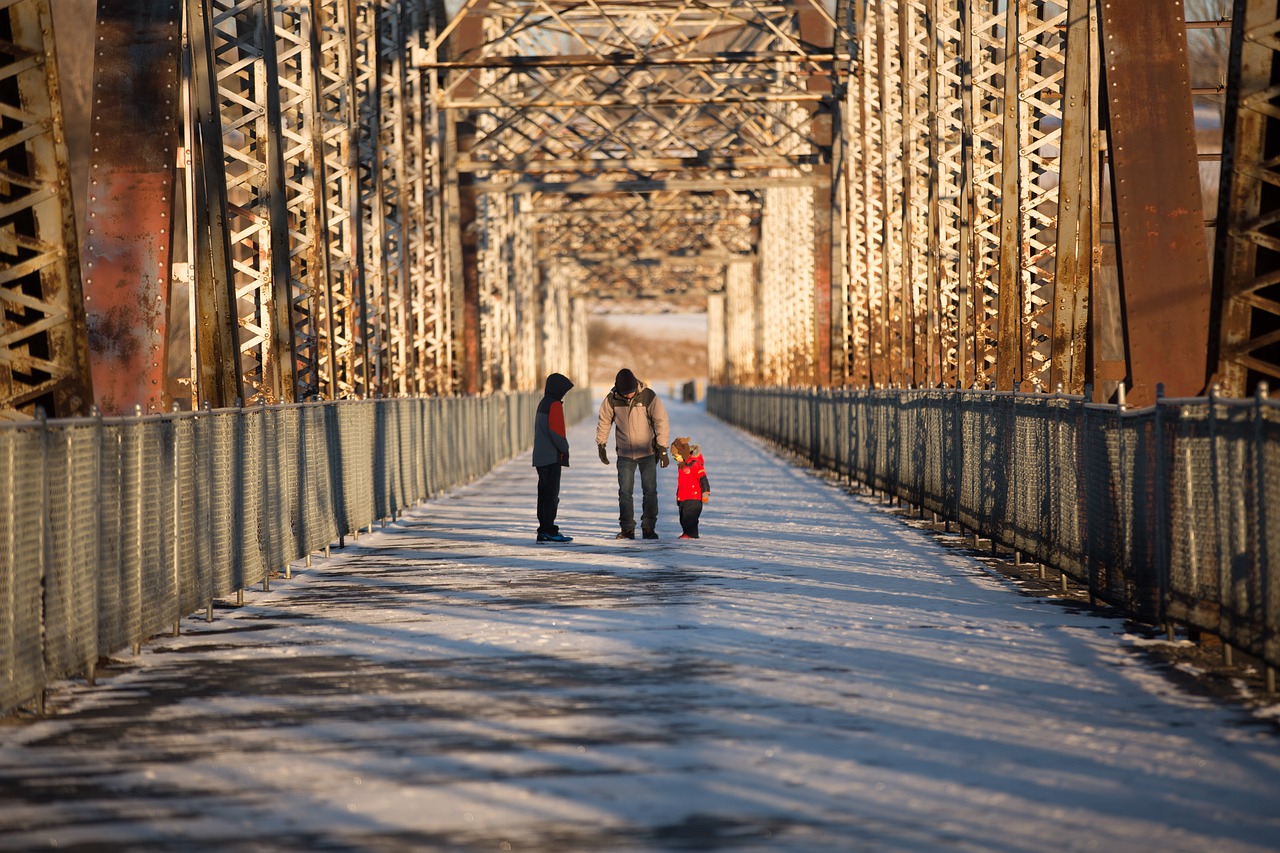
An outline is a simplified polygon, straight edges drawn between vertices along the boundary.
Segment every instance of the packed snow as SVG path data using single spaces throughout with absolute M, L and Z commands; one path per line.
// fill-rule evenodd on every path
M 452 491 L 259 592 L 182 622 L 182 636 L 155 639 L 136 657 L 123 653 L 94 687 L 67 681 L 51 692 L 47 719 L 10 719 L 0 730 L 0 849 L 271 850 L 522 850 L 1193 851 L 1280 850 L 1280 736 L 1243 710 L 1182 690 L 1151 664 L 1123 623 L 1026 594 L 977 560 L 792 463 L 693 406 L 667 401 L 674 431 L 703 445 L 712 492 L 698 541 L 678 541 L 674 467 L 659 472 L 661 541 L 618 541 L 616 472 L 595 458 L 594 419 L 571 427 L 572 467 L 564 473 L 560 521 L 572 545 L 534 544 L 535 475 L 527 453 L 465 488 Z

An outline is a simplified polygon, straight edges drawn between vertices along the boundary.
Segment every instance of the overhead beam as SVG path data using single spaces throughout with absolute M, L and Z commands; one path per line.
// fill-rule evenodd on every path
M 493 192 L 536 193 L 545 194 L 640 193 L 670 191 L 700 192 L 721 189 L 758 189 L 768 187 L 808 187 L 817 185 L 818 179 L 812 176 L 745 176 L 701 179 L 651 179 L 614 181 L 602 180 L 582 180 L 559 183 L 543 181 L 523 180 L 508 182 L 481 182 L 473 185 L 476 193 Z
M 457 168 L 459 172 L 486 172 L 503 171 L 523 173 L 538 172 L 560 172 L 597 173 L 613 170 L 650 171 L 705 169 L 751 169 L 794 168 L 824 164 L 828 158 L 823 152 L 789 157 L 773 156 L 735 156 L 595 159 L 544 159 L 520 157 L 499 161 L 474 159 L 467 157 L 460 158 Z
M 457 110 L 498 110 L 566 109 L 600 107 L 619 107 L 634 110 L 679 106 L 704 106 L 772 103 L 831 103 L 831 95 L 814 93 L 761 93 L 733 95 L 703 95 L 638 98 L 627 96 L 603 96 L 599 98 L 506 100 L 487 98 L 470 100 L 460 99 L 447 99 L 442 108 Z
M 679 56 L 662 56 L 633 54 L 610 56 L 593 54 L 538 56 L 498 56 L 472 60 L 455 60 L 418 63 L 420 68 L 443 70 L 521 69 L 540 69 L 672 66 L 747 65 L 765 65 L 787 63 L 827 63 L 852 61 L 852 55 L 837 53 L 822 53 L 810 54 L 786 52 L 720 52 L 722 53 Z
M 756 253 L 714 252 L 703 252 L 692 254 L 682 254 L 647 252 L 637 252 L 625 254 L 610 252 L 578 252 L 566 258 L 563 254 L 552 255 L 557 259 L 570 261 L 583 265 L 625 266 L 633 263 L 647 261 L 669 262 L 684 264 L 721 264 L 756 260 Z

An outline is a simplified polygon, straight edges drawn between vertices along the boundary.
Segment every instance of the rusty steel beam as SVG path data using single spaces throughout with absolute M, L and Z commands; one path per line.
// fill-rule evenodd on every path
M 99 2 L 94 73 L 94 103 L 84 268 L 93 375 L 98 407 L 106 414 L 132 413 L 137 405 L 144 411 L 167 411 L 171 401 L 166 391 L 166 368 L 177 157 L 181 142 L 179 45 L 182 8 L 172 0 L 152 0 L 132 5 Z
M 227 407 L 244 398 L 235 309 L 236 300 L 232 275 L 231 239 L 227 219 L 228 199 L 210 9 L 200 0 L 187 0 L 186 13 L 191 69 L 186 135 L 188 153 L 189 205 L 192 212 L 194 233 L 188 235 L 192 260 L 192 406 L 207 403 L 215 407 Z
M 1168 395 L 1191 396 L 1204 391 L 1208 370 L 1208 327 L 1211 296 L 1204 219 L 1201 211 L 1199 171 L 1186 51 L 1186 32 L 1180 5 L 1151 3 L 1140 0 L 1109 0 L 1100 17 L 1109 112 L 1108 126 L 1129 364 L 1129 403 L 1142 406 L 1155 401 L 1156 384 L 1163 382 Z
M 1095 70 L 1097 61 L 1096 42 L 1096 5 L 1089 0 L 1069 0 L 1068 10 L 1062 137 L 1061 176 L 1058 210 L 1055 291 L 1050 385 L 1072 394 L 1082 394 L 1087 377 L 1085 360 L 1088 329 L 1088 300 L 1094 248 L 1092 213 L 1097 203 L 1096 180 L 1099 153 L 1096 146 Z
M 48 0 L 18 0 L 0 7 L 0 105 L 5 117 L 6 132 L 0 155 L 4 179 L 0 184 L 0 419 L 31 417 L 39 406 L 49 416 L 87 415 L 92 400 L 84 306 L 52 21 Z

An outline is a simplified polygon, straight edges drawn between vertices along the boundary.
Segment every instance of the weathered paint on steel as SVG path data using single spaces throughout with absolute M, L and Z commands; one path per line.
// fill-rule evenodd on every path
M 1163 382 L 1168 396 L 1189 396 L 1201 393 L 1206 383 L 1210 298 L 1205 227 L 1202 213 L 1198 158 L 1193 120 L 1184 22 L 1180 4 L 1152 3 L 1147 0 L 1109 0 L 1103 7 L 1101 19 L 1109 116 L 1109 133 L 1130 380 L 1128 402 L 1134 406 L 1154 403 L 1156 383 Z
M 165 352 L 173 225 L 175 173 L 181 126 L 178 96 L 181 6 L 174 0 L 148 0 L 126 4 L 104 1 L 99 3 L 92 111 L 92 140 L 84 265 L 84 281 L 91 365 L 97 406 L 106 414 L 129 413 L 138 404 L 145 412 L 168 409 L 165 393 Z

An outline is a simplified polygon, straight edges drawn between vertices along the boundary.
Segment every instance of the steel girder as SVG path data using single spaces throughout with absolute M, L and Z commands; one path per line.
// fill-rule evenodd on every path
M 727 265 L 725 272 L 725 365 L 723 371 L 725 381 L 735 384 L 754 384 L 760 380 L 758 342 L 761 336 L 758 332 L 759 303 L 760 289 L 754 264 L 747 262 L 735 262 Z
M 1044 360 L 1043 291 L 1052 275 L 1052 231 L 1062 75 L 1060 28 L 1066 9 L 1052 3 L 996 3 L 977 0 L 892 0 L 854 7 L 858 62 L 843 104 L 848 220 L 846 234 L 848 285 L 843 291 L 844 366 L 836 380 L 868 385 L 945 384 L 966 386 L 994 381 L 997 363 L 1009 363 L 1024 348 Z M 1010 358 L 1001 359 L 1001 294 L 1006 302 L 1004 344 Z M 1040 366 L 1024 378 L 1037 378 Z M 1001 204 L 1006 195 L 1018 203 Z
M 146 353 L 146 369 L 115 371 L 118 387 L 99 403 L 109 410 L 168 407 L 170 400 L 217 406 L 298 399 L 451 392 L 456 386 L 443 200 L 443 155 L 434 77 L 417 66 L 443 23 L 441 7 L 421 0 L 218 0 L 183 4 L 156 0 L 100 14 L 100 74 L 158 85 L 99 104 L 94 127 L 126 144 L 95 147 L 86 267 L 89 290 L 110 284 L 119 304 L 145 306 L 120 319 L 149 335 L 131 350 Z M 172 240 L 175 220 L 187 259 L 171 269 L 165 239 Z M 176 150 L 184 150 L 185 199 L 171 189 Z M 190 281 L 190 308 L 167 290 L 170 279 Z M 109 348 L 95 347 L 95 364 L 111 365 Z M 139 120 L 153 133 L 129 146 Z M 181 57 L 189 71 L 183 87 L 175 74 Z M 133 259 L 121 267 L 120 248 L 133 246 Z M 175 8 L 185 13 L 185 40 L 180 36 Z M 140 36 L 151 52 L 125 47 Z M 108 330 L 106 311 L 89 325 Z
M 3 179 L 0 194 L 0 371 L 0 418 L 31 417 L 38 406 L 49 416 L 87 415 L 92 401 L 85 316 L 52 25 L 48 0 L 17 0 L 0 8 L 0 138 L 0 168 Z
M 1205 358 L 1194 342 L 1205 334 L 1204 227 L 1200 212 L 1184 23 L 1175 5 L 1086 0 L 886 0 L 874 3 L 841 3 L 838 16 L 853 30 L 854 73 L 839 102 L 842 137 L 833 205 L 844 225 L 838 265 L 846 276 L 835 313 L 837 381 L 868 385 L 1057 386 L 1079 393 L 1087 382 L 1126 378 L 1142 402 L 1161 379 L 1186 394 L 1199 391 Z M 1108 168 L 1117 172 L 1116 238 L 1120 244 L 1120 301 L 1110 297 L 1102 194 Z M 1094 340 L 1114 317 L 1089 317 L 1100 308 L 1123 316 L 1125 366 L 1111 378 L 1107 342 Z M 1156 341 L 1161 335 L 1189 341 L 1188 351 L 1171 357 Z M 1103 123 L 1096 105 L 1105 79 L 1111 123 Z M 1105 69 L 1100 59 L 1100 43 L 1110 46 Z
M 473 175 L 469 188 L 480 196 L 502 193 L 530 199 L 540 265 L 570 279 L 575 293 L 587 296 L 678 296 L 723 292 L 728 264 L 769 271 L 779 288 L 792 288 L 774 304 L 808 311 L 803 324 L 778 314 L 769 349 L 793 353 L 775 365 L 788 376 L 811 375 L 817 332 L 813 316 L 824 295 L 813 281 L 827 266 L 818 262 L 813 221 L 815 191 L 826 202 L 830 140 L 815 132 L 815 117 L 829 113 L 835 62 L 829 16 L 819 1 L 770 3 L 736 0 L 578 3 L 561 0 L 475 0 L 467 3 L 441 36 L 449 58 L 426 65 L 443 73 L 443 106 L 476 132 L 456 155 L 459 175 Z M 772 211 L 771 239 L 762 238 L 766 210 Z M 455 39 L 468 24 L 483 35 Z M 770 266 L 752 264 L 767 253 L 776 255 Z M 482 263 L 483 275 L 502 275 Z

